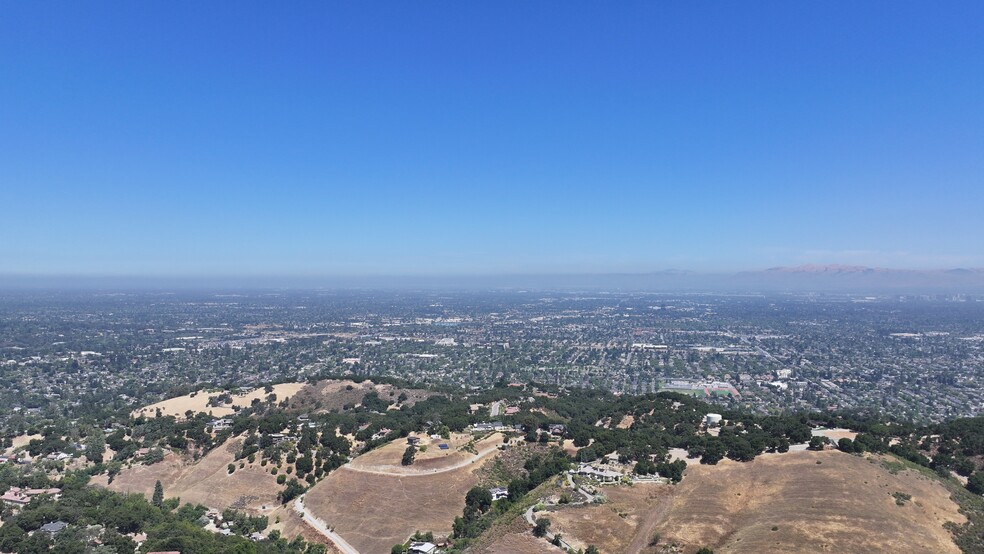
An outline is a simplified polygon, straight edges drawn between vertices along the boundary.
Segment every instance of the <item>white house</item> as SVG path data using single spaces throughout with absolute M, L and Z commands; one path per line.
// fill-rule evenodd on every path
M 409 552 L 411 554 L 435 554 L 437 551 L 437 547 L 435 544 L 428 542 L 415 542 L 410 545 Z
M 505 487 L 496 487 L 488 489 L 492 496 L 492 501 L 508 498 L 508 489 Z
M 580 464 L 577 470 L 577 474 L 595 479 L 602 482 L 614 482 L 619 480 L 622 476 L 622 474 L 618 472 L 606 469 L 599 469 L 587 464 Z

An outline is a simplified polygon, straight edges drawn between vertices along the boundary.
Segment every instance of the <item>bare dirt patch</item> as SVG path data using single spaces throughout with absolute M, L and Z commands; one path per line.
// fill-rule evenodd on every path
M 856 432 L 845 429 L 836 428 L 834 429 L 816 429 L 811 432 L 815 436 L 823 436 L 829 438 L 835 443 L 842 438 L 847 438 L 853 441 L 858 436 Z
M 618 424 L 616 428 L 622 429 L 626 429 L 630 428 L 635 421 L 635 417 L 633 415 L 627 414 L 621 420 Z

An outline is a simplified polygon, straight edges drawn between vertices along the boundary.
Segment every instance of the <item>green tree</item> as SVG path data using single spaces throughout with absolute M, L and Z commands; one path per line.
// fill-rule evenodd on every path
M 304 474 L 309 473 L 313 470 L 314 464 L 312 459 L 306 455 L 296 459 L 295 466 L 299 474 Z
M 545 536 L 551 524 L 550 520 L 544 518 L 540 518 L 535 521 L 535 525 L 533 530 L 533 534 L 537 537 L 541 537 L 541 538 Z
M 401 462 L 401 465 L 408 466 L 413 464 L 416 452 L 416 447 L 412 445 L 409 445 L 404 452 Z
M 701 457 L 700 464 L 715 465 L 722 459 L 723 459 L 727 451 L 726 445 L 718 437 L 709 437 L 706 443 L 705 450 Z
M 159 508 L 163 508 L 164 504 L 164 492 L 162 484 L 160 480 L 157 480 L 155 484 L 152 499 L 152 504 Z
M 984 471 L 978 471 L 969 477 L 966 487 L 972 493 L 980 495 L 984 493 Z
M 103 545 L 113 548 L 117 554 L 133 554 L 136 549 L 136 543 L 129 537 L 116 532 L 115 529 L 108 529 L 103 533 L 102 542 Z
M 93 463 L 96 464 L 102 463 L 106 444 L 105 437 L 101 430 L 95 430 L 87 439 L 85 451 L 85 455 L 88 460 Z
M 476 486 L 469 490 L 466 496 L 466 506 L 470 506 L 480 512 L 485 512 L 492 505 L 492 496 L 487 488 Z
M 304 486 L 299 483 L 297 479 L 291 479 L 284 490 L 279 493 L 279 497 L 283 505 L 287 503 L 303 493 L 305 489 Z

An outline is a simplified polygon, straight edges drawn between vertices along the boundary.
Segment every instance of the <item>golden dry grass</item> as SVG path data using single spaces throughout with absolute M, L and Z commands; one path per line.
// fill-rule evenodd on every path
M 597 490 L 607 498 L 605 504 L 594 504 L 571 507 L 543 514 L 551 523 L 551 532 L 558 532 L 574 547 L 584 549 L 589 545 L 594 545 L 604 552 L 626 552 L 640 528 L 666 500 L 672 493 L 672 487 L 651 483 L 645 483 L 632 486 L 602 487 Z
M 538 539 L 531 534 L 529 527 L 523 519 L 519 517 L 507 526 L 496 530 L 497 535 L 490 544 L 477 546 L 472 550 L 476 554 L 563 554 L 563 550 L 542 539 Z
M 643 485 L 623 489 L 603 488 L 611 503 L 605 505 L 565 509 L 551 516 L 554 529 L 578 545 L 595 544 L 604 552 L 659 552 L 648 545 L 654 533 L 659 531 L 664 543 L 677 542 L 689 554 L 706 545 L 718 553 L 823 552 L 893 553 L 910 552 L 959 553 L 943 523 L 966 521 L 937 480 L 915 471 L 904 471 L 894 475 L 882 467 L 881 458 L 862 458 L 835 451 L 805 452 L 761 456 L 749 464 L 725 460 L 715 466 L 690 465 L 681 484 L 675 486 Z M 912 500 L 899 507 L 896 503 L 893 492 L 911 494 Z M 665 490 L 666 494 L 646 494 L 643 487 Z
M 276 477 L 269 473 L 269 467 L 261 467 L 257 464 L 249 465 L 242 469 L 237 468 L 233 474 L 228 474 L 227 465 L 235 459 L 233 452 L 238 450 L 241 440 L 232 440 L 228 444 L 218 447 L 196 463 L 190 465 L 182 457 L 169 452 L 163 461 L 152 465 L 140 465 L 125 469 L 109 484 L 104 474 L 93 478 L 93 483 L 120 492 L 142 493 L 149 498 L 157 480 L 161 481 L 167 498 L 179 497 L 183 503 L 201 504 L 211 508 L 224 509 L 234 506 L 254 514 L 268 514 L 279 505 L 276 494 L 283 488 L 276 484 Z
M 856 437 L 858 433 L 845 429 L 838 429 L 827 429 L 813 430 L 812 434 L 815 436 L 823 436 L 828 438 L 835 442 L 842 438 L 847 438 L 853 441 Z
M 12 446 L 5 450 L 3 454 L 10 454 L 20 448 L 27 446 L 31 440 L 44 438 L 39 434 L 30 435 L 24 434 L 14 437 L 12 440 Z
M 304 388 L 291 398 L 291 407 L 297 409 L 308 410 L 314 413 L 320 413 L 334 411 L 342 411 L 346 405 L 351 406 L 358 406 L 368 392 L 376 392 L 382 400 L 397 402 L 401 394 L 406 394 L 406 400 L 398 405 L 413 406 L 416 402 L 438 394 L 424 389 L 399 388 L 389 384 L 377 384 L 368 379 L 359 383 L 349 380 L 324 380 Z M 397 404 L 392 404 L 389 409 L 396 409 Z
M 235 413 L 231 406 L 213 407 L 207 406 L 209 400 L 221 394 L 220 392 L 207 393 L 202 390 L 188 395 L 172 398 L 136 410 L 131 414 L 134 418 L 142 415 L 149 417 L 155 417 L 159 408 L 162 414 L 183 418 L 188 410 L 196 413 L 200 412 L 209 413 L 216 417 L 224 417 Z M 233 406 L 248 407 L 254 399 L 264 400 L 268 395 L 263 388 L 259 388 L 245 395 L 233 395 Z M 273 386 L 278 401 L 291 397 L 307 385 L 303 383 L 285 383 Z
M 352 469 L 381 472 L 397 475 L 413 475 L 438 471 L 474 459 L 476 454 L 460 449 L 472 440 L 472 434 L 451 434 L 450 440 L 433 439 L 426 435 L 418 434 L 410 435 L 421 438 L 420 445 L 426 445 L 426 451 L 422 452 L 418 449 L 414 463 L 410 466 L 402 466 L 401 461 L 407 445 L 406 439 L 397 439 L 356 458 L 349 465 Z M 502 444 L 502 434 L 496 433 L 474 444 L 474 448 L 479 454 L 486 453 Z M 448 450 L 441 450 L 438 445 L 444 443 L 449 445 Z
M 266 531 L 279 530 L 283 536 L 293 540 L 294 537 L 300 536 L 309 542 L 321 543 L 325 545 L 329 554 L 340 554 L 340 550 L 329 540 L 305 522 L 301 516 L 290 505 L 277 508 L 268 515 L 270 524 Z
M 388 552 L 393 545 L 404 541 L 416 531 L 432 531 L 439 536 L 450 534 L 452 521 L 463 512 L 465 493 L 480 480 L 476 473 L 485 460 L 492 459 L 499 450 L 493 449 L 485 456 L 456 469 L 446 470 L 450 463 L 443 458 L 432 458 L 432 465 L 412 466 L 418 474 L 406 475 L 402 467 L 392 473 L 377 472 L 380 468 L 391 467 L 397 451 L 401 457 L 406 441 L 394 441 L 379 454 L 371 453 L 357 459 L 373 456 L 358 470 L 346 467 L 336 470 L 312 488 L 305 496 L 305 506 L 362 553 Z M 490 446 L 502 438 L 491 437 L 482 442 L 482 446 Z M 456 466 L 467 458 L 454 457 Z

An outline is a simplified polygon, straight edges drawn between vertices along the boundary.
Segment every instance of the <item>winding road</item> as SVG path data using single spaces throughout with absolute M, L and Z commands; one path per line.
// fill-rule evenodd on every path
M 360 554 L 358 550 L 353 547 L 338 534 L 330 530 L 326 523 L 311 513 L 303 504 L 303 494 L 294 501 L 294 508 L 302 517 L 305 522 L 329 539 L 343 554 Z

